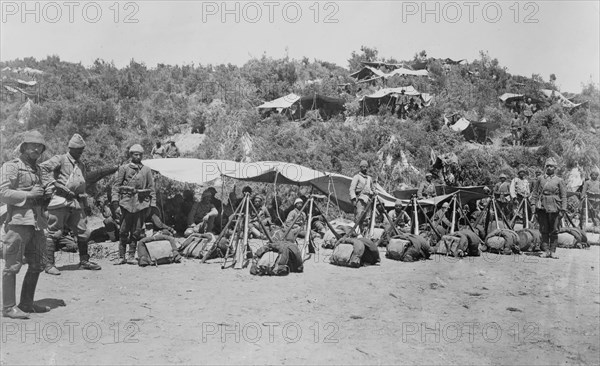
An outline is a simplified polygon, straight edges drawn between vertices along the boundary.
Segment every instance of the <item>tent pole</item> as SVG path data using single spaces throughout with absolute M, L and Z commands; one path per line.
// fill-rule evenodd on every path
M 527 197 L 524 197 L 522 201 L 523 203 L 524 201 L 524 211 L 525 223 L 524 227 L 527 229 L 529 229 L 529 225 L 528 208 L 529 206 Z

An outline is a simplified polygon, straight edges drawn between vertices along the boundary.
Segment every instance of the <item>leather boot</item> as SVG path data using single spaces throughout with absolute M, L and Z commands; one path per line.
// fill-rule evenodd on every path
M 78 238 L 77 242 L 79 251 L 80 261 L 79 268 L 89 270 L 99 270 L 102 268 L 97 263 L 89 261 L 90 257 L 88 253 L 88 241 Z
M 549 258 L 558 259 L 560 258 L 556 255 L 557 242 L 556 240 L 552 240 L 550 243 L 549 250 L 550 254 Z
M 59 275 L 62 273 L 55 267 L 55 242 L 53 238 L 46 238 L 46 249 L 45 268 L 45 272 L 52 275 Z
M 119 243 L 119 258 L 116 264 L 118 265 L 127 263 L 127 260 L 125 259 L 125 255 L 127 243 L 125 239 L 121 237 Z
M 49 307 L 34 304 L 34 297 L 37 284 L 40 274 L 39 272 L 33 272 L 27 271 L 24 278 L 22 286 L 20 301 L 18 308 L 27 313 L 42 313 L 50 311 Z

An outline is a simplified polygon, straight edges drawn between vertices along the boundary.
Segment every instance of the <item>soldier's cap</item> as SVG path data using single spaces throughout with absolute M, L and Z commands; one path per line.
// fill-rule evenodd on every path
M 557 166 L 557 161 L 553 158 L 548 158 L 545 162 L 545 166 L 549 166 L 549 165 L 553 166 Z
M 304 202 L 301 198 L 297 198 L 294 202 L 294 206 L 295 205 L 299 203 L 304 203 Z
M 81 135 L 77 134 L 74 134 L 68 143 L 68 148 L 85 148 L 86 146 L 86 144 L 84 140 Z
M 201 195 L 202 198 L 209 196 L 212 196 L 212 192 L 209 190 L 211 189 L 207 189 L 203 191 Z
M 43 147 L 42 153 L 46 148 L 46 144 L 44 138 L 40 132 L 36 130 L 31 130 L 26 132 L 25 131 L 23 141 L 19 147 L 19 150 L 22 154 L 24 151 L 24 144 L 29 143 L 34 143 L 43 145 L 44 149 Z
M 403 202 L 399 199 L 398 198 L 395 202 L 395 206 L 397 207 L 401 207 L 403 206 Z
M 444 202 L 442 205 L 442 208 L 449 208 L 450 206 L 448 202 Z
M 433 176 L 431 172 L 427 172 L 425 175 L 425 177 L 432 177 Z
M 508 177 L 504 174 L 500 174 L 499 177 L 500 179 L 504 178 L 505 179 Z
M 143 147 L 139 144 L 135 144 L 131 146 L 129 150 L 130 153 L 144 153 L 144 151 Z
M 262 195 L 258 194 L 257 194 L 253 196 L 252 199 L 253 201 L 257 199 L 258 199 L 264 202 L 264 199 Z
M 518 173 L 522 172 L 527 173 L 528 173 L 528 171 L 524 166 L 520 166 L 518 169 Z
M 249 186 L 245 186 L 244 188 L 243 186 L 242 193 L 246 193 L 246 192 L 250 193 L 252 192 L 252 188 Z
M 205 190 L 211 192 L 214 196 L 217 192 L 217 191 L 215 187 L 209 187 Z
M 591 175 L 592 174 L 600 175 L 600 169 L 598 167 L 594 167 L 591 171 Z
M 361 160 L 360 164 L 358 165 L 361 167 L 365 166 L 368 167 L 369 165 L 369 163 L 365 160 Z

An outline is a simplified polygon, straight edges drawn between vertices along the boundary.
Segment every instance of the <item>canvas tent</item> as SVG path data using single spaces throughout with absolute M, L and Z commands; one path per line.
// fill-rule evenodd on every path
M 541 89 L 541 93 L 553 103 L 558 103 L 565 108 L 572 109 L 576 108 L 585 104 L 586 103 L 575 103 L 566 98 L 564 95 L 557 91 L 549 89 Z
M 363 113 L 364 114 L 376 113 L 381 105 L 386 106 L 393 103 L 393 99 L 397 98 L 404 90 L 404 94 L 410 97 L 416 97 L 420 99 L 422 106 L 429 106 L 433 98 L 430 94 L 418 92 L 413 86 L 404 86 L 406 87 L 390 88 L 383 88 L 369 95 L 365 95 L 359 99 Z
M 318 110 L 321 116 L 324 120 L 343 111 L 344 109 L 345 100 L 326 96 L 315 93 L 311 95 L 299 96 L 292 93 L 269 102 L 264 103 L 256 108 L 266 117 L 274 112 L 286 115 L 293 120 L 299 120 L 304 118 L 307 111 L 314 110 Z
M 441 185 L 436 185 L 436 197 L 426 199 L 418 200 L 419 204 L 424 205 L 437 205 L 442 202 L 450 200 L 453 194 L 458 194 L 459 200 L 464 204 L 465 204 L 473 200 L 477 200 L 489 197 L 484 191 L 484 186 L 456 187 Z M 398 190 L 393 192 L 393 195 L 397 198 L 408 203 L 412 196 L 417 194 L 418 189 L 410 189 L 408 190 Z
M 499 123 L 494 123 L 483 121 L 477 122 L 473 121 L 469 121 L 467 118 L 462 117 L 452 124 L 446 123 L 450 129 L 456 132 L 460 132 L 464 136 L 467 141 L 476 141 L 481 143 L 485 143 L 489 141 L 490 133 L 500 127 Z M 446 117 L 444 121 L 448 121 Z
M 272 161 L 267 161 L 243 163 L 226 160 L 207 160 L 175 158 L 177 159 L 155 159 L 143 160 L 144 164 L 166 177 L 177 181 L 202 185 L 212 185 L 219 178 L 226 177 L 243 181 L 282 184 L 290 184 L 302 186 L 311 186 L 322 193 L 327 195 L 333 203 L 337 205 L 342 210 L 349 213 L 353 213 L 353 206 L 349 196 L 349 190 L 352 178 L 343 175 L 319 171 L 297 164 Z M 395 198 L 390 194 L 384 191 L 380 186 L 376 186 L 377 193 L 387 207 L 393 207 Z
M 417 71 L 402 67 L 396 68 L 390 72 L 386 73 L 380 70 L 370 66 L 366 66 L 361 69 L 349 75 L 350 77 L 354 78 L 359 82 L 366 82 L 382 78 L 387 79 L 394 76 L 428 76 L 427 70 L 419 70 Z

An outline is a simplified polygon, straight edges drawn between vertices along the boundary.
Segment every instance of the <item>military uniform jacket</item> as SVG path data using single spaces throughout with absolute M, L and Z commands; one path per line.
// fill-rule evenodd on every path
M 366 203 L 370 197 L 373 193 L 372 184 L 372 179 L 370 176 L 359 173 L 353 177 L 350 187 L 349 194 L 351 199 L 359 199 Z
M 302 211 L 301 211 L 296 208 L 293 209 L 288 215 L 286 219 L 285 226 L 289 228 L 295 220 L 297 220 L 292 228 L 293 229 L 300 227 L 304 227 L 306 223 L 306 214 Z M 298 220 L 295 219 L 299 216 Z
M 531 202 L 536 205 L 536 208 L 546 210 L 544 211 L 552 213 L 561 210 L 567 211 L 567 195 L 566 186 L 563 179 L 555 175 L 551 176 L 545 175 L 538 178 L 533 190 Z
M 388 213 L 389 218 L 391 219 L 392 223 L 396 221 L 398 218 L 398 221 L 397 225 L 401 227 L 407 226 L 411 223 L 411 219 L 407 212 L 404 210 L 402 210 L 398 213 L 395 209 L 391 209 Z
M 141 164 L 135 164 L 131 162 L 120 167 L 118 171 L 117 178 L 112 190 L 112 197 L 119 197 L 119 205 L 129 212 L 135 213 L 151 206 L 156 206 L 156 202 L 155 187 L 151 170 L 150 168 Z M 144 192 L 138 192 L 141 190 L 149 190 Z M 121 188 L 126 186 L 126 189 Z
M 435 197 L 437 193 L 436 192 L 435 186 L 433 182 L 429 182 L 425 181 L 426 182 L 421 183 L 418 189 L 417 193 L 417 197 L 420 199 L 424 199 L 428 198 Z
M 583 187 L 582 191 L 582 195 L 587 195 L 589 200 L 594 201 L 600 201 L 600 180 L 590 180 L 592 179 L 585 181 Z
M 510 187 L 510 194 L 512 198 L 517 198 L 518 196 L 525 197 L 529 197 L 530 193 L 530 185 L 528 180 L 526 179 L 520 179 L 519 177 L 515 177 L 511 182 Z
M 0 170 L 0 202 L 7 204 L 7 216 L 6 221 L 7 225 L 18 225 L 33 226 L 37 230 L 42 230 L 47 228 L 46 210 L 43 208 L 42 199 L 30 200 L 27 199 L 27 191 L 31 190 L 34 186 L 45 186 L 39 166 L 36 164 L 32 166 L 28 164 L 21 158 L 17 158 L 3 164 Z
M 505 181 L 504 183 L 500 182 L 499 182 L 495 184 L 493 192 L 500 202 L 504 202 L 508 201 L 508 197 L 506 197 L 510 195 L 510 183 Z
M 77 162 L 69 153 L 61 155 L 57 155 L 46 161 L 40 164 L 40 166 L 44 180 L 60 183 L 77 195 L 81 194 L 85 194 L 86 190 L 86 181 L 85 181 L 86 167 L 81 161 Z M 77 209 L 81 209 L 87 203 L 77 199 L 67 200 L 61 197 L 59 193 L 55 193 L 55 195 L 50 203 L 50 208 L 71 207 Z

